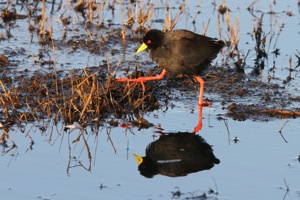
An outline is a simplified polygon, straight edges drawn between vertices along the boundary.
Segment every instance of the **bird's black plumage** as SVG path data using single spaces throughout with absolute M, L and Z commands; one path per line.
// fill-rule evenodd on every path
M 224 41 L 197 34 L 187 30 L 174 30 L 166 32 L 161 31 L 156 29 L 151 29 L 144 35 L 143 39 L 143 43 L 146 44 L 150 52 L 150 56 L 152 60 L 158 63 L 161 67 L 166 68 L 168 72 L 175 73 L 179 73 L 191 75 L 197 75 L 210 64 L 212 60 L 216 58 L 217 55 L 224 46 Z

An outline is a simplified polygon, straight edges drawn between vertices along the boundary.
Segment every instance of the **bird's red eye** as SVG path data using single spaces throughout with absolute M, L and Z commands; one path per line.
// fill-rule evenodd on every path
M 151 44 L 151 40 L 147 40 L 146 44 L 149 44 L 147 45 Z

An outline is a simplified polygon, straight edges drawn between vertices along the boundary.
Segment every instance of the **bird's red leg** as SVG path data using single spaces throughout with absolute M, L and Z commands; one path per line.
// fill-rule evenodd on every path
M 117 78 L 117 81 L 120 82 L 135 82 L 129 85 L 130 86 L 132 86 L 138 83 L 141 83 L 143 90 L 144 91 L 145 91 L 145 87 L 144 82 L 146 81 L 159 80 L 163 79 L 166 73 L 166 69 L 163 69 L 163 70 L 160 75 L 156 76 L 148 77 L 139 77 L 136 79 L 119 78 Z
M 194 128 L 194 133 L 195 133 L 202 129 L 202 110 L 203 106 L 199 104 L 198 107 L 198 115 L 199 117 L 197 126 Z
M 200 87 L 199 98 L 198 104 L 204 106 L 210 106 L 211 104 L 211 102 L 204 102 L 203 99 L 204 87 L 204 83 L 203 79 L 199 76 L 195 76 L 195 79 L 200 83 Z

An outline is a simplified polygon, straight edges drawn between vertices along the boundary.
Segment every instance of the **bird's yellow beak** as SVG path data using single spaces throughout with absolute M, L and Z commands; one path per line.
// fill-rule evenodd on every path
M 135 154 L 132 155 L 135 157 L 135 158 L 139 166 L 143 161 L 143 158 L 142 157 Z
M 139 53 L 143 51 L 147 48 L 147 45 L 144 43 L 142 43 L 142 44 L 139 48 L 136 53 Z

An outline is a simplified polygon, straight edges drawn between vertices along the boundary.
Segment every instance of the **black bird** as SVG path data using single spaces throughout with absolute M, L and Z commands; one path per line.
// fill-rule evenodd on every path
M 164 68 L 162 72 L 159 76 L 149 77 L 140 77 L 136 79 L 119 78 L 118 81 L 123 82 L 128 81 L 142 84 L 143 90 L 145 90 L 144 81 L 155 80 L 162 79 L 165 75 L 167 70 L 174 74 L 179 74 L 194 75 L 196 79 L 200 84 L 200 91 L 198 105 L 210 105 L 210 102 L 203 102 L 204 81 L 199 75 L 205 68 L 209 66 L 212 60 L 216 58 L 217 55 L 224 46 L 226 44 L 221 40 L 217 40 L 212 38 L 197 34 L 187 30 L 174 30 L 165 32 L 155 29 L 151 29 L 143 36 L 143 43 L 140 47 L 137 52 L 138 53 L 148 48 L 150 51 L 150 58 L 159 64 L 159 66 Z
M 138 169 L 140 172 L 140 174 L 148 178 L 152 178 L 155 175 L 159 174 L 171 177 L 186 176 L 187 174 L 210 169 L 216 164 L 220 163 L 219 159 L 214 156 L 212 147 L 200 136 L 196 135 L 192 133 L 186 133 L 183 132 L 179 133 L 173 133 L 166 135 L 161 136 L 159 139 L 149 144 L 146 150 L 146 156 L 142 157 L 134 154 L 135 157 L 138 163 Z

